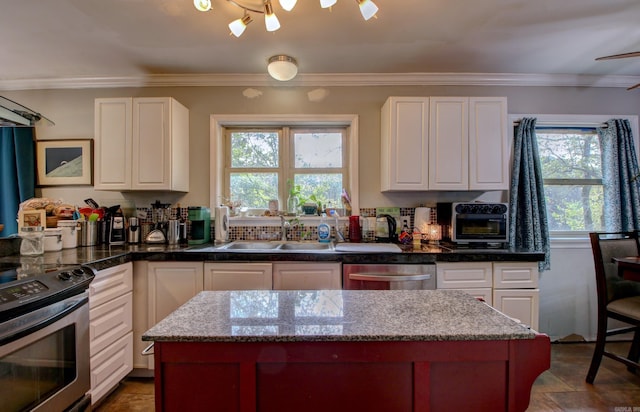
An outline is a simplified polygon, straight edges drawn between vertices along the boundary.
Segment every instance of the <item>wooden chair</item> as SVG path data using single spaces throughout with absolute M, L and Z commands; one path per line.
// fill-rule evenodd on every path
M 640 251 L 638 232 L 617 232 L 613 233 L 589 233 L 595 266 L 597 294 L 597 335 L 596 344 L 590 367 L 585 382 L 593 383 L 603 356 L 616 360 L 625 364 L 630 372 L 636 371 L 640 366 L 638 360 L 640 353 L 640 282 L 626 281 L 619 276 L 616 263 L 611 260 L 615 257 L 638 256 Z M 631 348 L 627 357 L 621 356 L 605 350 L 607 337 L 630 332 L 634 332 Z M 632 325 L 615 329 L 608 329 L 608 322 L 609 318 L 617 320 Z

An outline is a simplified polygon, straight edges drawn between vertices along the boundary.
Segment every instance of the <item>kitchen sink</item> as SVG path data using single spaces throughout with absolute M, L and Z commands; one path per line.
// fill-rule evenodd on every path
M 322 243 L 306 241 L 241 241 L 235 241 L 228 244 L 216 247 L 215 250 L 222 251 L 251 252 L 269 252 L 273 253 L 282 252 L 314 252 L 333 251 L 334 247 L 332 243 Z
M 299 242 L 285 242 L 280 244 L 279 249 L 282 250 L 291 250 L 308 251 L 329 250 L 333 250 L 333 245 L 330 243 L 321 243 Z
M 278 248 L 281 244 L 276 242 L 266 241 L 257 241 L 253 242 L 241 241 L 236 241 L 224 246 L 220 247 L 220 249 L 231 250 L 270 250 Z

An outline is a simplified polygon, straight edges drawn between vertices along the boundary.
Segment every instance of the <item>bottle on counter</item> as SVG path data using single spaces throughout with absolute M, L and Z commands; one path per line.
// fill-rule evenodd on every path
M 327 243 L 331 241 L 330 240 L 331 230 L 329 225 L 326 221 L 326 213 L 323 213 L 322 215 L 320 224 L 318 226 L 318 241 L 323 243 Z

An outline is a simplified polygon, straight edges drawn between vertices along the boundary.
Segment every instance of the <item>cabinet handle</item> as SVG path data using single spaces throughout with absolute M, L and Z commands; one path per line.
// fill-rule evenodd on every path
M 418 281 L 427 280 L 431 279 L 431 274 L 416 274 L 412 275 L 400 274 L 391 274 L 387 273 L 383 274 L 367 273 L 349 273 L 349 279 L 353 280 L 376 281 L 394 282 L 395 281 L 399 282 L 402 281 Z
M 144 356 L 149 356 L 154 354 L 154 345 L 155 343 L 156 342 L 152 343 L 144 349 L 142 350 L 141 355 Z

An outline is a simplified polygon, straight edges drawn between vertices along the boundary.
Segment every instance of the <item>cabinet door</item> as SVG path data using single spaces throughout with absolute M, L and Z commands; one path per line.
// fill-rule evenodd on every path
M 493 296 L 493 305 L 496 309 L 509 316 L 518 320 L 522 323 L 530 326 L 533 330 L 538 330 L 539 308 L 539 289 L 494 289 Z
M 465 97 L 431 97 L 429 104 L 430 109 L 429 124 L 429 190 L 468 190 L 469 183 L 468 160 L 468 109 L 469 99 Z
M 437 276 L 437 289 L 459 289 L 482 288 L 492 288 L 492 262 L 445 262 L 436 264 Z
M 470 97 L 469 102 L 469 190 L 509 190 L 509 166 L 510 152 L 507 137 L 507 97 Z
M 132 98 L 101 98 L 95 99 L 94 110 L 94 189 L 99 190 L 127 190 L 131 188 L 132 130 Z
M 91 370 L 90 376 L 91 384 L 91 401 L 92 405 L 96 405 L 99 401 L 113 390 L 127 375 L 132 370 L 133 356 L 133 334 L 130 332 L 116 341 L 115 343 L 90 358 Z
M 406 191 L 417 190 L 428 190 L 429 156 L 428 124 L 429 120 L 429 99 L 425 97 L 389 97 L 381 110 L 381 191 L 387 191 L 402 190 Z
M 494 262 L 493 269 L 494 288 L 498 289 L 537 288 L 539 275 L 537 262 Z
M 204 263 L 204 290 L 272 290 L 272 263 Z
M 330 289 L 342 289 L 342 276 L 340 263 L 273 263 L 273 281 L 275 290 L 307 290 Z
M 189 119 L 188 110 L 173 98 L 165 97 L 157 98 L 133 98 L 133 106 L 132 189 L 143 190 L 166 190 L 189 191 Z
M 203 262 L 148 262 L 148 282 L 149 326 L 151 327 L 160 321 L 198 293 L 203 290 Z
M 134 160 L 132 166 L 132 189 L 153 190 L 170 190 L 170 123 L 169 119 L 170 109 L 170 103 L 169 98 L 135 98 L 133 102 L 133 144 L 132 155 Z
M 89 304 L 91 309 L 95 308 L 116 298 L 132 291 L 133 283 L 133 267 L 131 262 L 98 271 L 94 279 L 89 286 Z
M 112 344 L 126 334 L 132 332 L 132 293 L 130 292 L 113 300 L 97 307 L 91 308 L 90 313 L 90 325 L 89 329 L 90 349 L 90 356 L 93 356 Z

